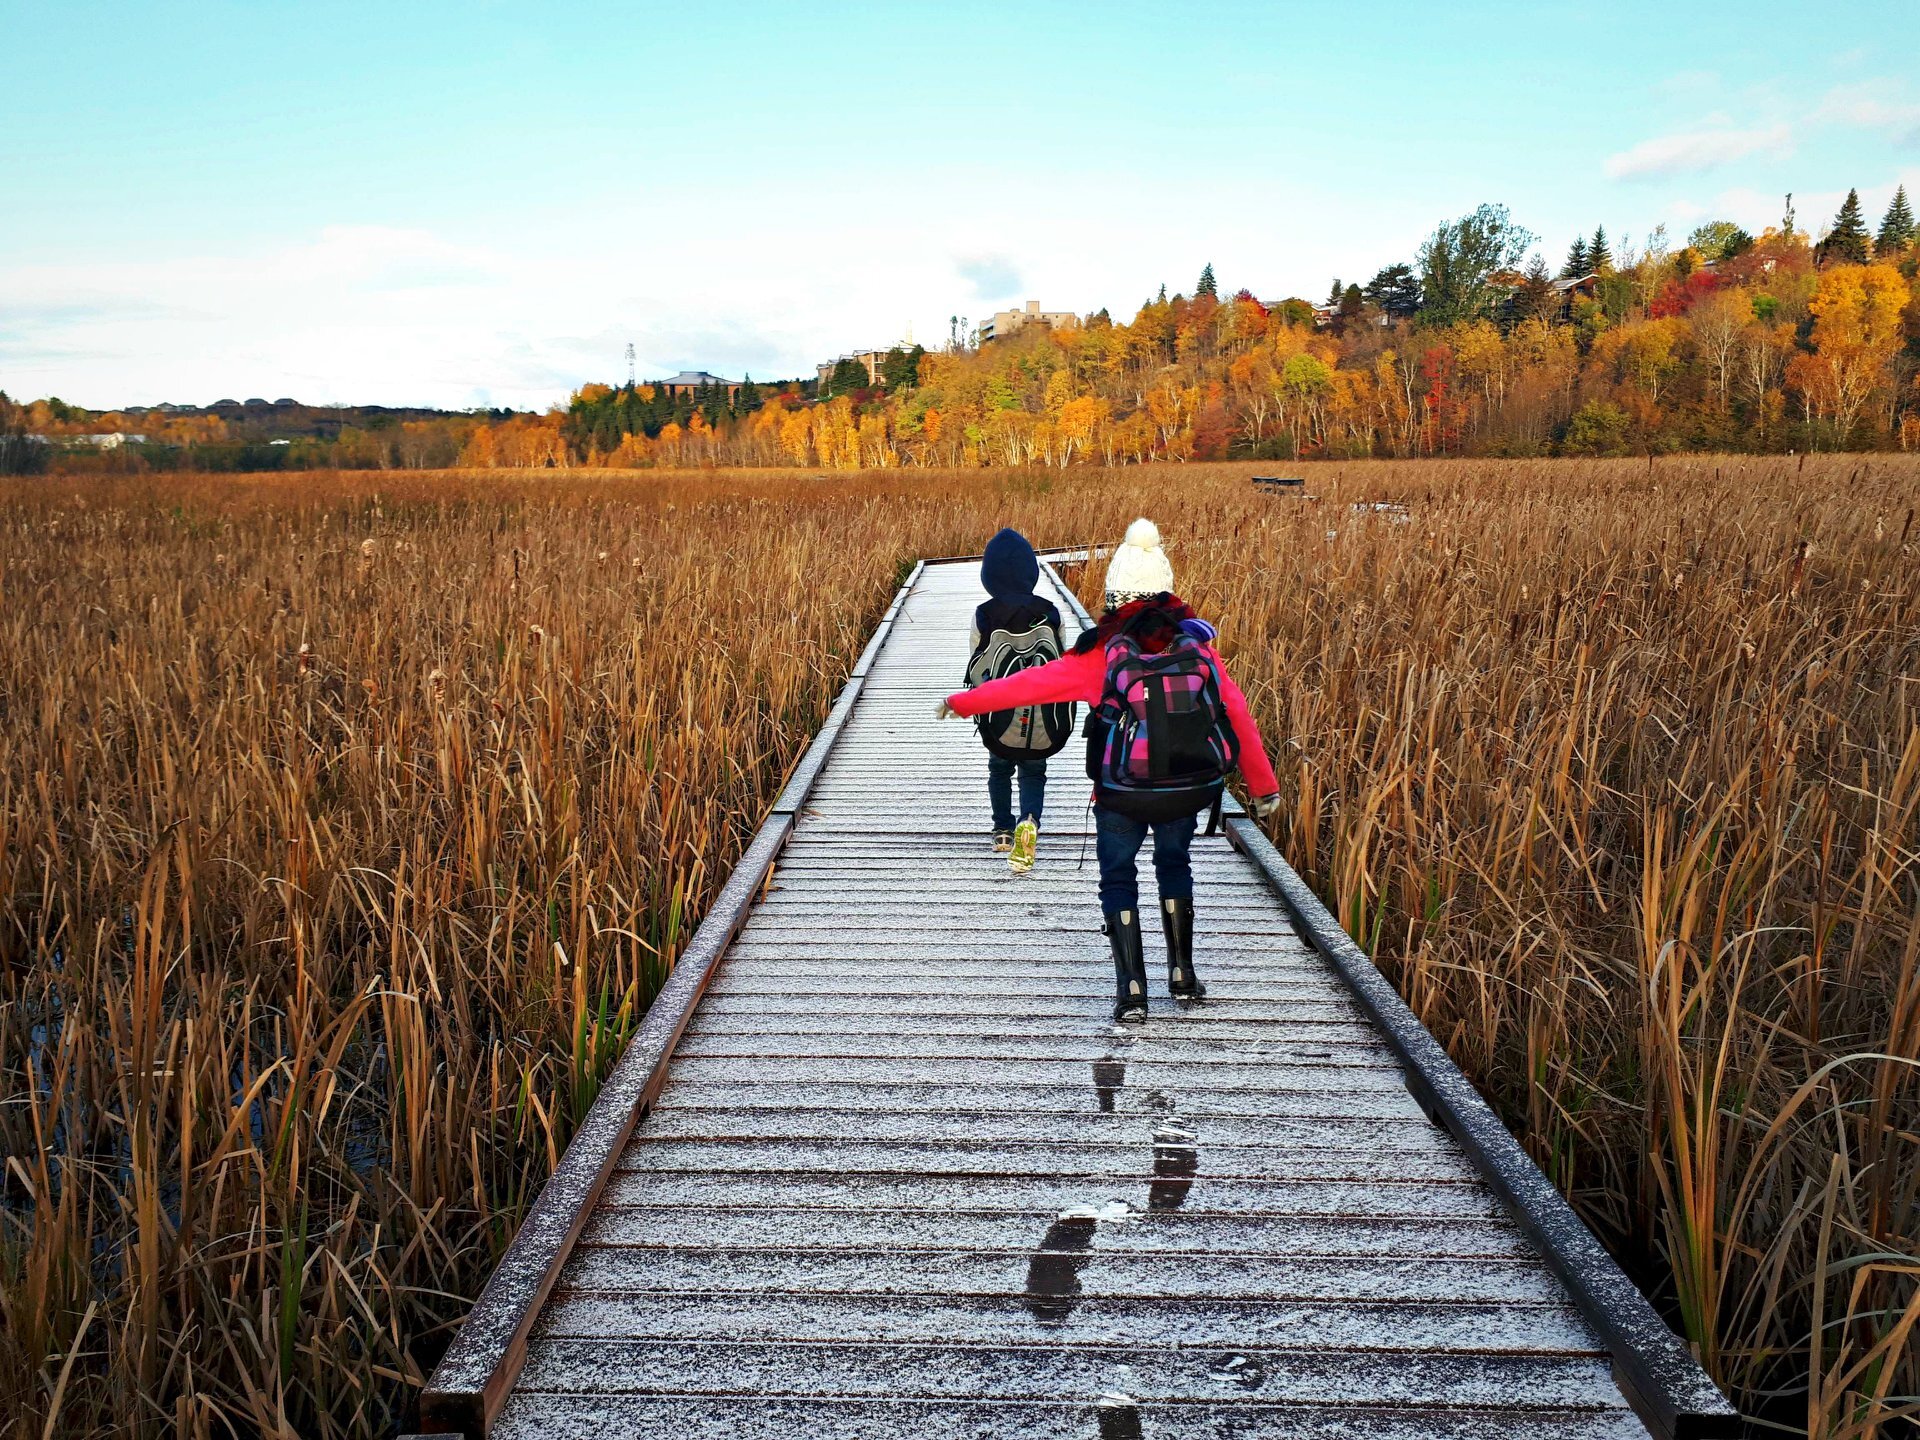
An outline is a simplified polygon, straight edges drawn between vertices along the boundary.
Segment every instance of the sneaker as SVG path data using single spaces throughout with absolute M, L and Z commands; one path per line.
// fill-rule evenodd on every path
M 1008 861 L 1010 868 L 1017 873 L 1025 873 L 1031 870 L 1035 862 L 1037 845 L 1037 825 L 1032 819 L 1023 819 L 1014 829 Z
M 992 836 L 993 848 L 996 854 L 1006 854 L 1012 850 L 1014 841 L 1013 832 L 1009 830 L 995 830 Z

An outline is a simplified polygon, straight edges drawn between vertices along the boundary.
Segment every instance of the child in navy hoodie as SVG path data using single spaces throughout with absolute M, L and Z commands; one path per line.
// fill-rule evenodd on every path
M 1056 605 L 1034 593 L 1040 574 L 1038 557 L 1031 544 L 1017 531 L 1003 528 L 987 543 L 980 576 L 989 598 L 977 607 L 973 618 L 966 681 L 970 687 L 1002 679 L 1019 671 L 1057 661 L 1063 652 L 1060 617 Z M 1007 854 L 1010 868 L 1021 874 L 1034 864 L 1046 782 L 1046 759 L 1065 745 L 1073 730 L 1072 705 L 1020 705 L 976 718 L 981 739 L 988 751 L 988 786 L 995 852 Z M 1014 784 L 1018 778 L 1019 814 L 1014 813 Z

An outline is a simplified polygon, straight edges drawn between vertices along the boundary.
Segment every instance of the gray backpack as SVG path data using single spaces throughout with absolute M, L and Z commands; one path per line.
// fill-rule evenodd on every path
M 1016 762 L 1042 760 L 1061 750 L 1072 736 L 1075 706 L 1069 702 L 1026 706 L 982 714 L 975 719 L 983 743 L 992 754 Z M 994 628 L 984 636 L 969 662 L 966 679 L 971 687 L 1061 658 L 1059 638 L 1049 619 L 1041 613 L 1024 629 Z

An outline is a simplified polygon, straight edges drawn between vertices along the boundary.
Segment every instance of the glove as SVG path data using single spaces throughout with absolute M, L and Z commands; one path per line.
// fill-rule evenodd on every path
M 1278 812 L 1281 802 L 1278 792 L 1269 795 L 1252 797 L 1249 801 L 1249 809 L 1257 820 L 1264 822 Z
M 942 720 L 960 718 L 959 713 L 952 708 L 947 697 L 943 697 L 937 702 L 936 719 Z

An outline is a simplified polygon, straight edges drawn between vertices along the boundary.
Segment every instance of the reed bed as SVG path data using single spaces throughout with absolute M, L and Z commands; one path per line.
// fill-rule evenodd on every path
M 1240 465 L 1075 473 L 370 476 L 13 483 L 0 500 L 0 1416 L 12 1437 L 391 1434 L 914 555 L 973 551 L 1000 522 L 1052 544 L 1114 534 L 1140 509 L 1161 522 L 1187 597 L 1212 618 L 1267 731 L 1288 802 L 1275 835 L 1760 1425 L 1833 1439 L 1896 1434 L 1914 1408 L 1920 1031 L 1920 532 L 1920 463 L 1893 457 L 1714 461 L 1355 464 L 1309 470 L 1313 501 L 1257 495 Z

